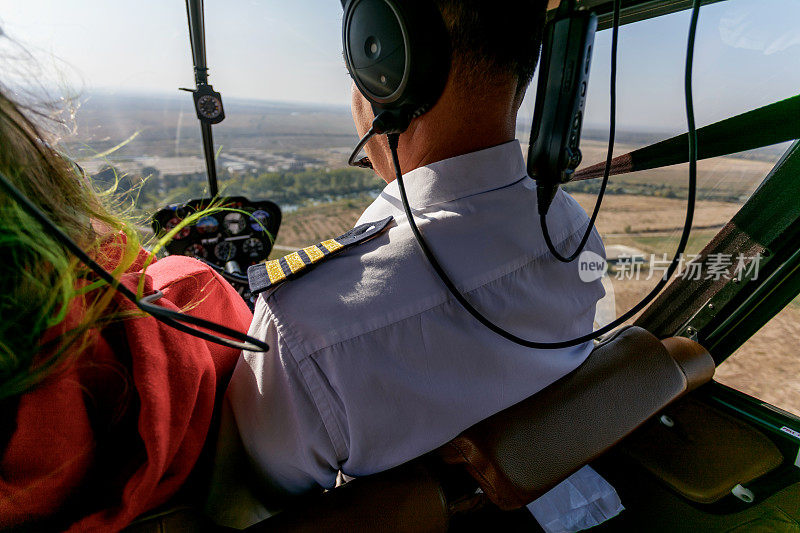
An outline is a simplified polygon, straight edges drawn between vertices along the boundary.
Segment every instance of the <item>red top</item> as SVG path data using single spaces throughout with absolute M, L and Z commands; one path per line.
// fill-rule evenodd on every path
M 19 398 L 15 423 L 5 449 L 0 445 L 0 528 L 39 522 L 49 528 L 77 531 L 121 529 L 142 513 L 166 502 L 183 485 L 196 463 L 207 436 L 217 395 L 222 393 L 240 352 L 213 344 L 165 326 L 149 316 L 114 322 L 95 335 L 93 345 L 71 364 Z M 236 291 L 208 266 L 188 257 L 172 256 L 155 262 L 146 271 L 145 295 L 158 288 L 165 295 L 155 304 L 247 331 L 253 315 Z M 146 252 L 142 251 L 134 266 L 122 277 L 122 283 L 135 291 Z M 76 304 L 59 328 L 63 332 L 81 322 L 82 312 Z M 136 310 L 135 305 L 117 294 L 112 305 L 119 311 Z

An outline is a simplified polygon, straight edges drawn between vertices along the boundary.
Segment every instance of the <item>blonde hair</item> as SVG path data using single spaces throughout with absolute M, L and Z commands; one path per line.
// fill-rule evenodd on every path
M 92 343 L 92 330 L 101 323 L 113 296 L 113 288 L 97 280 L 54 238 L 45 231 L 24 209 L 8 196 L 0 193 L 0 258 L 0 329 L 0 399 L 20 394 L 30 389 L 63 364 L 81 354 Z M 39 111 L 14 102 L 0 88 L 0 171 L 53 221 L 96 260 L 118 277 L 136 261 L 140 247 L 140 240 L 136 230 L 95 191 L 86 175 L 49 145 L 32 119 Z M 61 328 L 71 309 L 77 309 L 81 317 L 80 323 Z M 60 332 L 44 343 L 41 338 L 51 327 Z

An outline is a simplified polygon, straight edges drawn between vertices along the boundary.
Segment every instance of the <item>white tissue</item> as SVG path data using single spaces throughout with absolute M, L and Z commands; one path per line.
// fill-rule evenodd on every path
M 526 506 L 547 533 L 572 533 L 593 527 L 619 514 L 624 508 L 616 491 L 610 484 L 589 466 L 586 465 L 540 498 Z

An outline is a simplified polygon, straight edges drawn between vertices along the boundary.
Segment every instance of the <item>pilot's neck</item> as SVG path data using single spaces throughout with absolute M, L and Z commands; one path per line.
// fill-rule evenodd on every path
M 489 98 L 472 94 L 462 97 L 446 89 L 441 99 L 430 111 L 414 121 L 406 132 L 400 138 L 398 153 L 403 173 L 440 161 L 505 143 L 514 139 L 516 135 L 516 121 L 519 102 L 514 98 L 515 88 L 510 86 L 505 88 L 501 87 Z M 378 170 L 386 182 L 395 181 L 394 168 Z M 506 98 L 501 97 L 500 91 L 509 93 Z

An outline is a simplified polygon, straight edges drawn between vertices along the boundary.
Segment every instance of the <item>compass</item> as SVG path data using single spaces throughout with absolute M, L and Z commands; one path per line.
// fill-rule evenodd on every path
M 208 85 L 200 85 L 193 93 L 196 111 L 198 119 L 205 123 L 212 124 L 216 124 L 222 121 L 225 117 L 224 109 L 220 93 L 213 90 L 212 86 Z
M 205 118 L 211 120 L 216 119 L 222 112 L 222 106 L 220 100 L 212 95 L 203 95 L 198 99 L 197 106 L 197 112 Z

